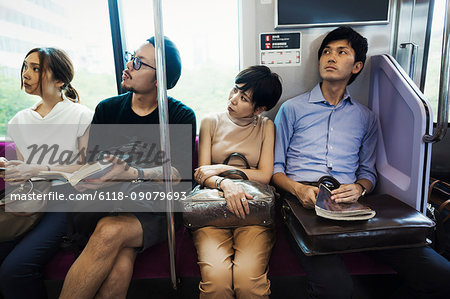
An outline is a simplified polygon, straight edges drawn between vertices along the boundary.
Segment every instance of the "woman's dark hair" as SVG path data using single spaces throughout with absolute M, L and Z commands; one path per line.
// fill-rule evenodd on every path
M 75 102 L 79 102 L 79 95 L 77 91 L 72 87 L 71 82 L 74 76 L 74 69 L 71 61 L 67 54 L 62 50 L 55 48 L 34 48 L 27 53 L 25 57 L 28 57 L 31 53 L 37 52 L 39 57 L 39 64 L 41 70 L 39 74 L 39 85 L 42 92 L 42 77 L 46 70 L 51 70 L 53 79 L 63 82 L 63 86 L 61 87 L 61 91 L 66 97 Z M 23 88 L 23 78 L 21 75 L 21 88 Z M 23 63 L 21 70 L 22 75 L 25 66 Z
M 347 85 L 351 84 L 361 72 L 364 66 L 368 49 L 368 43 L 366 38 L 362 36 L 357 32 L 350 27 L 346 26 L 342 26 L 328 33 L 324 39 L 318 51 L 318 57 L 319 61 L 322 55 L 324 48 L 329 44 L 334 41 L 341 40 L 347 40 L 349 44 L 355 52 L 355 63 L 360 61 L 364 64 L 360 71 L 356 74 L 352 74 L 349 81 Z
M 259 107 L 266 107 L 267 111 L 273 108 L 277 104 L 282 92 L 282 85 L 278 75 L 265 66 L 259 65 L 249 67 L 241 71 L 235 78 L 235 84 L 245 84 L 238 89 L 244 92 L 248 90 L 252 90 L 252 101 L 255 106 L 255 109 Z

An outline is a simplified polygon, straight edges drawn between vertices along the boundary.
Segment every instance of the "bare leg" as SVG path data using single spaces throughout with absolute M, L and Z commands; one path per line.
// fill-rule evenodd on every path
M 123 248 L 128 248 L 141 247 L 143 242 L 143 234 L 142 227 L 138 219 L 133 214 L 122 214 L 124 215 L 103 218 L 98 222 L 97 226 L 88 243 L 82 253 L 72 266 L 67 274 L 60 297 L 61 299 L 74 298 L 93 298 L 111 272 L 119 254 Z
M 109 275 L 103 283 L 95 298 L 98 299 L 106 298 L 109 299 L 115 299 L 126 298 L 127 293 L 130 282 L 132 277 L 134 264 L 135 259 L 137 254 L 134 248 L 123 248 L 120 252 L 112 269 Z

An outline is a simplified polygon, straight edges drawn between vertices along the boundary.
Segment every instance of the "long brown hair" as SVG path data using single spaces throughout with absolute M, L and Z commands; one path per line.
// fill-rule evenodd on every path
M 75 88 L 70 84 L 74 76 L 74 70 L 73 65 L 70 59 L 67 54 L 63 50 L 55 48 L 47 47 L 49 48 L 35 48 L 31 50 L 27 53 L 25 57 L 28 57 L 31 53 L 37 52 L 39 57 L 39 62 L 41 71 L 39 73 L 39 82 L 41 92 L 42 90 L 42 78 L 43 74 L 46 70 L 50 70 L 52 73 L 53 79 L 58 80 L 64 83 L 61 88 L 61 92 L 68 98 L 74 102 L 79 102 L 79 95 Z M 23 88 L 23 78 L 21 74 L 21 88 Z M 21 70 L 22 75 L 25 66 L 23 63 Z

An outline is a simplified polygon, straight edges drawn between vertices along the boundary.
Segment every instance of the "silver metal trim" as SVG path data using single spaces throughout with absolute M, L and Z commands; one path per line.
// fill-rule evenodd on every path
M 165 62 L 165 53 L 163 27 L 162 0 L 154 0 L 153 3 L 154 17 L 155 39 L 156 68 L 158 103 L 160 130 L 160 134 L 161 150 L 170 157 L 170 141 L 168 121 L 167 87 L 165 71 L 166 67 Z M 168 226 L 167 230 L 169 251 L 170 269 L 171 280 L 173 289 L 177 291 L 177 280 L 176 273 L 175 252 L 176 250 L 175 235 L 174 214 L 173 201 L 168 200 L 166 204 L 167 209 L 166 216 Z M 163 173 L 165 182 L 166 194 L 171 194 L 173 189 L 172 187 L 171 174 L 171 165 L 170 160 L 166 163 L 163 163 Z
M 409 77 L 414 80 L 415 71 L 416 65 L 416 54 L 418 51 L 418 45 L 412 42 L 405 42 L 407 43 L 402 43 L 400 44 L 400 48 L 405 48 L 409 45 L 413 46 L 412 47 L 410 58 L 409 67 Z
M 392 12 L 391 10 L 389 14 L 392 14 L 392 18 L 391 35 L 392 36 L 391 41 L 391 45 L 390 53 L 393 57 L 397 57 L 397 52 L 398 36 L 399 16 L 399 9 L 400 5 L 398 0 L 394 0 Z
M 423 54 L 422 71 L 421 69 L 420 76 L 420 81 L 419 87 L 422 92 L 424 92 L 428 65 L 429 57 L 429 52 L 431 40 L 431 35 L 433 19 L 433 14 L 434 10 L 435 0 L 430 0 L 429 3 L 428 9 L 427 24 L 425 35 Z
M 427 134 L 423 137 L 424 142 L 428 142 L 433 143 L 440 141 L 445 136 L 448 126 L 448 99 L 449 77 L 449 69 L 450 65 L 449 60 L 449 52 L 450 48 L 449 41 L 450 26 L 449 7 L 449 1 L 446 1 L 445 22 L 445 26 L 443 32 L 442 54 L 441 77 L 440 75 L 439 93 L 438 112 L 436 128 L 432 136 Z

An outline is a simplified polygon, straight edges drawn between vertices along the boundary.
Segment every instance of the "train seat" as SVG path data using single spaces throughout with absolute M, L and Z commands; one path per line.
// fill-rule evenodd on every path
M 283 231 L 281 219 L 277 219 L 277 240 L 274 246 L 269 264 L 269 276 L 283 277 L 284 276 L 304 276 L 305 274 L 298 260 L 297 253 L 291 246 L 287 234 Z M 160 244 L 153 246 L 137 257 L 133 275 L 133 279 L 170 278 L 168 247 L 167 241 Z M 200 277 L 200 272 L 197 262 L 197 254 L 190 233 L 186 228 L 182 227 L 176 232 L 176 241 L 177 245 L 176 262 L 177 275 L 180 277 Z M 386 265 L 376 262 L 368 256 L 363 253 L 352 253 L 343 255 L 344 262 L 347 266 L 351 275 L 395 274 L 394 270 Z M 63 280 L 66 274 L 74 260 L 73 253 L 65 251 L 60 251 L 49 263 L 45 268 L 44 273 L 45 278 L 51 280 Z
M 277 239 L 273 249 L 269 265 L 269 276 L 275 276 L 279 277 L 288 276 L 304 276 L 305 274 L 298 259 L 296 250 L 290 244 L 289 237 L 284 231 L 281 218 L 277 216 L 276 223 Z M 133 275 L 133 279 L 170 278 L 168 243 L 163 242 L 148 249 L 137 257 Z M 200 272 L 197 262 L 197 256 L 191 235 L 188 229 L 182 227 L 176 231 L 176 263 L 177 275 L 180 277 L 200 277 Z M 376 262 L 369 257 L 362 253 L 343 254 L 344 261 L 352 275 L 387 274 L 391 274 L 395 273 L 390 267 Z M 46 266 L 44 270 L 44 278 L 50 280 L 64 280 L 66 274 L 74 260 L 74 256 L 73 252 L 60 250 Z M 8 157 L 12 157 L 15 152 L 13 143 L 9 142 L 0 142 L 0 156 L 5 156 L 6 152 Z M 0 179 L 0 188 L 4 188 L 4 181 Z

